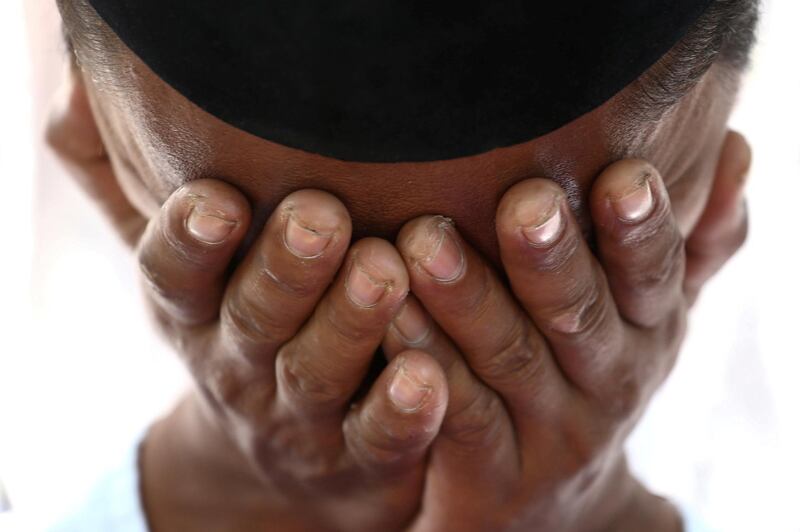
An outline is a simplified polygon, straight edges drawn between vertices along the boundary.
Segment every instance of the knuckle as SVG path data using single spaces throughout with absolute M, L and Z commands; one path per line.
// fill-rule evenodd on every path
M 139 266 L 140 278 L 144 286 L 146 294 L 154 308 L 159 325 L 170 322 L 175 322 L 163 330 L 174 331 L 176 326 L 187 327 L 196 327 L 210 322 L 217 319 L 219 307 L 202 304 L 206 295 L 194 292 L 181 283 L 181 281 L 160 273 L 158 266 L 154 265 L 152 260 L 143 259 L 138 262 Z
M 145 285 L 147 292 L 150 297 L 162 311 L 167 313 L 172 318 L 178 318 L 182 317 L 184 313 L 183 309 L 190 306 L 187 298 L 183 295 L 181 291 L 176 289 L 164 274 L 163 276 L 157 262 L 157 258 L 150 254 L 140 254 L 138 263 L 141 278 Z
M 160 274 L 160 270 L 157 264 L 155 255 L 153 254 L 140 251 L 138 258 L 138 264 L 140 273 L 143 280 L 151 291 L 156 295 L 166 299 L 170 294 L 163 276 Z
M 563 271 L 568 268 L 571 258 L 576 254 L 581 242 L 576 235 L 568 230 L 563 237 L 546 253 L 539 256 L 536 261 L 536 267 L 539 271 L 556 274 Z
M 607 308 L 604 292 L 600 292 L 596 282 L 588 282 L 575 289 L 574 294 L 566 303 L 548 312 L 547 325 L 558 332 L 575 336 L 581 336 L 589 334 L 593 331 L 603 322 Z
M 161 215 L 151 221 L 144 234 L 138 250 L 138 256 L 140 263 L 145 262 L 153 269 L 158 263 L 162 268 L 167 264 L 188 268 L 190 272 L 205 272 L 209 266 L 210 251 L 200 247 L 182 231 L 177 228 L 179 224 L 176 220 L 172 220 L 168 212 L 162 211 Z
M 496 440 L 500 435 L 500 423 L 502 408 L 500 401 L 495 394 L 480 391 L 460 408 L 447 414 L 443 423 L 442 431 L 452 440 L 470 449 L 484 448 Z
M 289 337 L 292 333 L 273 311 L 269 310 L 269 302 L 258 301 L 256 295 L 249 290 L 239 290 L 233 291 L 225 300 L 221 317 L 226 328 L 235 332 L 241 338 L 251 343 L 262 345 L 272 345 L 277 344 Z
M 363 461 L 373 466 L 392 466 L 400 463 L 425 440 L 426 433 L 415 425 L 409 424 L 394 424 L 389 420 L 378 417 L 371 409 L 367 408 L 360 413 L 360 438 L 356 446 Z
M 315 294 L 317 290 L 317 283 L 314 282 L 314 277 L 304 268 L 296 269 L 292 272 L 280 272 L 270 264 L 270 260 L 268 254 L 262 250 L 260 254 L 259 263 L 256 274 L 258 286 L 274 289 L 294 299 L 305 299 Z
M 329 406 L 334 407 L 348 400 L 348 391 L 342 383 L 328 377 L 320 366 L 308 362 L 305 357 L 296 353 L 291 353 L 288 348 L 283 348 L 278 355 L 278 376 L 280 384 L 290 397 L 289 403 L 291 404 L 297 401 L 303 406 L 312 406 L 317 409 Z
M 677 237 L 672 239 L 669 245 L 660 253 L 654 254 L 655 260 L 646 267 L 631 271 L 631 284 L 639 293 L 647 293 L 656 291 L 666 286 L 671 286 L 673 281 L 677 280 L 683 275 L 685 268 L 685 247 L 684 242 L 681 238 Z
M 248 435 L 245 444 L 260 469 L 280 485 L 300 488 L 314 485 L 324 488 L 340 485 L 342 473 L 342 463 L 338 451 L 338 446 L 321 444 L 319 434 L 312 430 L 303 430 L 292 417 L 277 415 L 271 417 L 262 425 Z
M 374 322 L 368 319 L 358 319 L 354 316 L 346 311 L 339 311 L 335 306 L 329 304 L 323 314 L 326 328 L 333 332 L 335 336 L 345 347 L 361 345 L 368 341 L 372 340 L 376 330 L 376 326 Z
M 270 384 L 271 380 L 260 374 L 248 372 L 246 377 L 229 364 L 221 364 L 208 368 L 205 373 L 204 385 L 209 391 L 216 402 L 223 406 L 224 410 L 235 413 L 239 417 L 253 421 L 263 418 L 267 412 L 267 408 L 272 399 L 274 387 Z
M 138 265 L 141 279 L 145 287 L 147 295 L 157 308 L 161 312 L 184 325 L 199 325 L 217 318 L 217 308 L 197 306 L 197 293 L 188 288 L 185 282 L 186 275 L 178 277 L 164 273 L 163 257 L 153 251 L 142 248 L 138 254 Z
M 174 220 L 167 219 L 161 226 L 160 237 L 163 243 L 163 250 L 170 254 L 176 262 L 194 271 L 202 272 L 207 270 L 213 260 L 214 255 L 212 250 L 202 247 L 194 239 L 189 238 L 182 224 Z
M 643 388 L 643 383 L 646 378 L 641 364 L 634 358 L 626 362 L 618 364 L 611 373 L 608 383 L 600 393 L 599 401 L 603 406 L 603 410 L 615 420 L 626 420 L 636 416 L 642 407 L 645 394 Z
M 632 226 L 626 225 L 621 225 L 616 228 L 614 236 L 619 240 L 619 245 L 625 248 L 635 250 L 644 246 L 648 246 L 666 231 L 679 234 L 673 218 L 672 212 L 667 202 L 658 202 L 656 209 L 647 220 L 637 225 Z
M 635 415 L 642 408 L 643 393 L 637 377 L 628 374 L 622 377 L 614 379 L 615 385 L 615 390 L 607 403 L 608 410 L 611 415 L 619 419 L 627 419 Z
M 477 364 L 479 373 L 492 382 L 502 385 L 525 383 L 540 379 L 545 369 L 543 347 L 539 341 L 533 337 L 533 333 L 530 329 L 524 330 L 516 326 L 502 348 L 482 363 Z
M 491 295 L 493 285 L 491 281 L 491 271 L 486 267 L 482 267 L 473 287 L 461 296 L 465 299 L 461 301 L 459 306 L 465 314 L 477 316 L 479 320 L 484 316 L 490 314 L 492 310 L 491 305 L 492 298 Z

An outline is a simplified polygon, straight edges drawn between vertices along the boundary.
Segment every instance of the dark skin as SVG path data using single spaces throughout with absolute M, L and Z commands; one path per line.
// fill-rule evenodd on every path
M 724 126 L 734 98 L 733 74 L 718 64 L 672 109 L 650 125 L 626 121 L 624 106 L 630 87 L 602 106 L 552 133 L 525 143 L 466 158 L 436 162 L 387 164 L 344 162 L 296 150 L 258 138 L 226 124 L 205 113 L 156 77 L 136 56 L 127 50 L 109 30 L 100 37 L 101 51 L 84 46 L 82 58 L 101 92 L 90 91 L 99 127 L 122 188 L 138 211 L 151 218 L 176 188 L 194 179 L 213 177 L 231 183 L 251 201 L 259 222 L 289 193 L 306 187 L 328 191 L 344 202 L 353 220 L 353 237 L 371 236 L 392 239 L 405 222 L 421 214 L 445 213 L 478 250 L 497 264 L 498 252 L 493 223 L 495 211 L 502 194 L 515 183 L 528 177 L 547 176 L 569 192 L 571 205 L 584 229 L 588 227 L 588 193 L 595 178 L 611 161 L 633 156 L 647 160 L 665 176 L 677 220 L 684 236 L 695 223 L 704 205 L 726 130 Z M 622 129 L 635 131 L 635 140 L 621 145 Z
M 76 78 L 65 108 L 53 124 L 51 141 L 105 206 L 127 239 L 138 246 L 148 294 L 162 328 L 177 343 L 199 386 L 171 416 L 155 426 L 143 449 L 143 497 L 153 530 L 259 530 L 267 523 L 287 530 L 388 528 L 490 530 L 678 530 L 679 520 L 667 504 L 646 493 L 627 473 L 621 451 L 624 438 L 675 360 L 687 309 L 703 282 L 738 246 L 744 234 L 740 190 L 750 157 L 742 137 L 724 134 L 730 94 L 715 69 L 632 149 L 654 164 L 629 160 L 612 165 L 618 98 L 552 134 L 527 143 L 460 160 L 418 164 L 345 163 L 293 150 L 250 136 L 207 115 L 167 87 L 130 54 L 116 55 L 118 69 Z M 355 409 L 350 402 L 379 343 L 391 362 Z M 231 277 L 226 274 L 249 233 L 254 240 Z M 582 237 L 589 227 L 596 234 L 597 259 Z M 99 63 L 88 51 L 82 58 L 88 73 Z M 425 215 L 446 214 L 456 225 Z

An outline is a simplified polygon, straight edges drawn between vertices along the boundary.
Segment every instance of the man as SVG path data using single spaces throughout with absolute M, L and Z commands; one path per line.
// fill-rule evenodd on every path
M 339 10 L 341 21 L 275 4 L 275 30 L 315 28 L 321 34 L 347 26 L 392 60 L 411 62 L 409 78 L 353 65 L 347 43 L 330 54 L 317 42 L 307 50 L 291 30 L 279 35 L 292 65 L 262 77 L 258 18 L 212 19 L 199 7 L 165 7 L 164 20 L 200 35 L 143 30 L 135 21 L 158 28 L 147 7 L 101 2 L 69 2 L 60 5 L 80 67 L 69 104 L 51 132 L 52 141 L 81 174 L 131 242 L 137 242 L 149 294 L 162 327 L 177 343 L 199 385 L 177 412 L 155 427 L 141 449 L 142 497 L 151 529 L 338 529 L 415 528 L 419 529 L 668 530 L 680 527 L 673 509 L 635 484 L 626 471 L 620 445 L 652 392 L 670 369 L 682 334 L 685 311 L 702 283 L 736 247 L 743 234 L 739 190 L 750 159 L 745 142 L 724 128 L 755 20 L 752 1 L 689 2 L 680 16 L 656 4 L 620 3 L 620 14 L 590 7 L 583 18 L 557 8 L 545 10 L 554 20 L 585 31 L 563 58 L 555 48 L 537 65 L 550 79 L 533 86 L 522 49 L 509 46 L 488 69 L 473 56 L 503 36 L 503 44 L 524 46 L 534 29 L 527 9 L 487 10 L 485 23 L 471 11 L 363 13 L 363 6 Z M 421 50 L 446 50 L 420 59 L 376 30 L 394 35 L 394 24 L 420 29 Z M 375 381 L 364 376 L 380 343 L 390 363 Z M 210 69 L 180 68 L 185 40 Z M 586 44 L 609 32 L 602 63 Z M 460 62 L 471 59 L 481 75 L 461 77 Z M 642 21 L 639 31 L 625 32 L 637 16 L 666 16 Z M 229 67 L 242 57 L 253 63 L 254 72 Z M 527 87 L 548 101 L 528 101 Z M 181 9 L 201 17 L 180 19 Z M 419 83 L 439 75 L 442 83 Z

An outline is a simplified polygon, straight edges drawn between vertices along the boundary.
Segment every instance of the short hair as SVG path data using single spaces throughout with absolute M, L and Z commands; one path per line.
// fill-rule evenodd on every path
M 633 106 L 640 109 L 646 116 L 657 117 L 683 97 L 702 77 L 714 63 L 718 62 L 732 73 L 739 73 L 748 65 L 751 49 L 755 40 L 755 33 L 759 12 L 759 0 L 715 0 L 681 40 L 651 68 L 637 80 Z

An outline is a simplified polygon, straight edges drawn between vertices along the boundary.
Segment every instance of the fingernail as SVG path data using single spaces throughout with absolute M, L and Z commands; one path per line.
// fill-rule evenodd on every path
M 530 244 L 537 246 L 544 246 L 553 242 L 560 232 L 562 225 L 562 219 L 561 210 L 558 202 L 554 199 L 550 211 L 544 215 L 543 220 L 535 224 L 522 229 L 523 234 Z
M 637 222 L 642 220 L 651 212 L 653 205 L 653 196 L 649 180 L 645 178 L 638 183 L 635 187 L 619 197 L 610 197 L 611 203 L 618 217 L 624 221 L 629 222 Z
M 421 261 L 423 268 L 434 278 L 440 282 L 451 282 L 460 277 L 464 269 L 465 260 L 461 249 L 450 232 L 450 223 L 443 221 L 439 223 L 438 232 L 438 242 L 429 256 L 425 260 Z
M 348 297 L 354 304 L 361 307 L 368 308 L 375 306 L 386 291 L 386 282 L 375 278 L 362 269 L 362 268 L 355 259 L 351 266 L 345 286 Z
M 193 237 L 202 242 L 209 244 L 219 244 L 226 240 L 230 235 L 238 223 L 226 218 L 224 214 L 220 211 L 212 210 L 201 204 L 195 204 L 186 220 L 186 229 Z
M 426 339 L 430 331 L 428 322 L 420 309 L 407 302 L 394 318 L 393 323 L 395 329 L 402 338 L 407 346 L 418 346 Z
M 312 228 L 301 224 L 296 221 L 293 216 L 289 216 L 285 226 L 284 239 L 285 244 L 291 253 L 300 258 L 308 259 L 315 258 L 321 255 L 330 243 L 333 234 L 323 234 Z
M 414 379 L 407 371 L 404 364 L 401 363 L 396 372 L 389 387 L 389 395 L 390 399 L 399 410 L 409 413 L 419 410 L 431 392 L 431 387 Z

